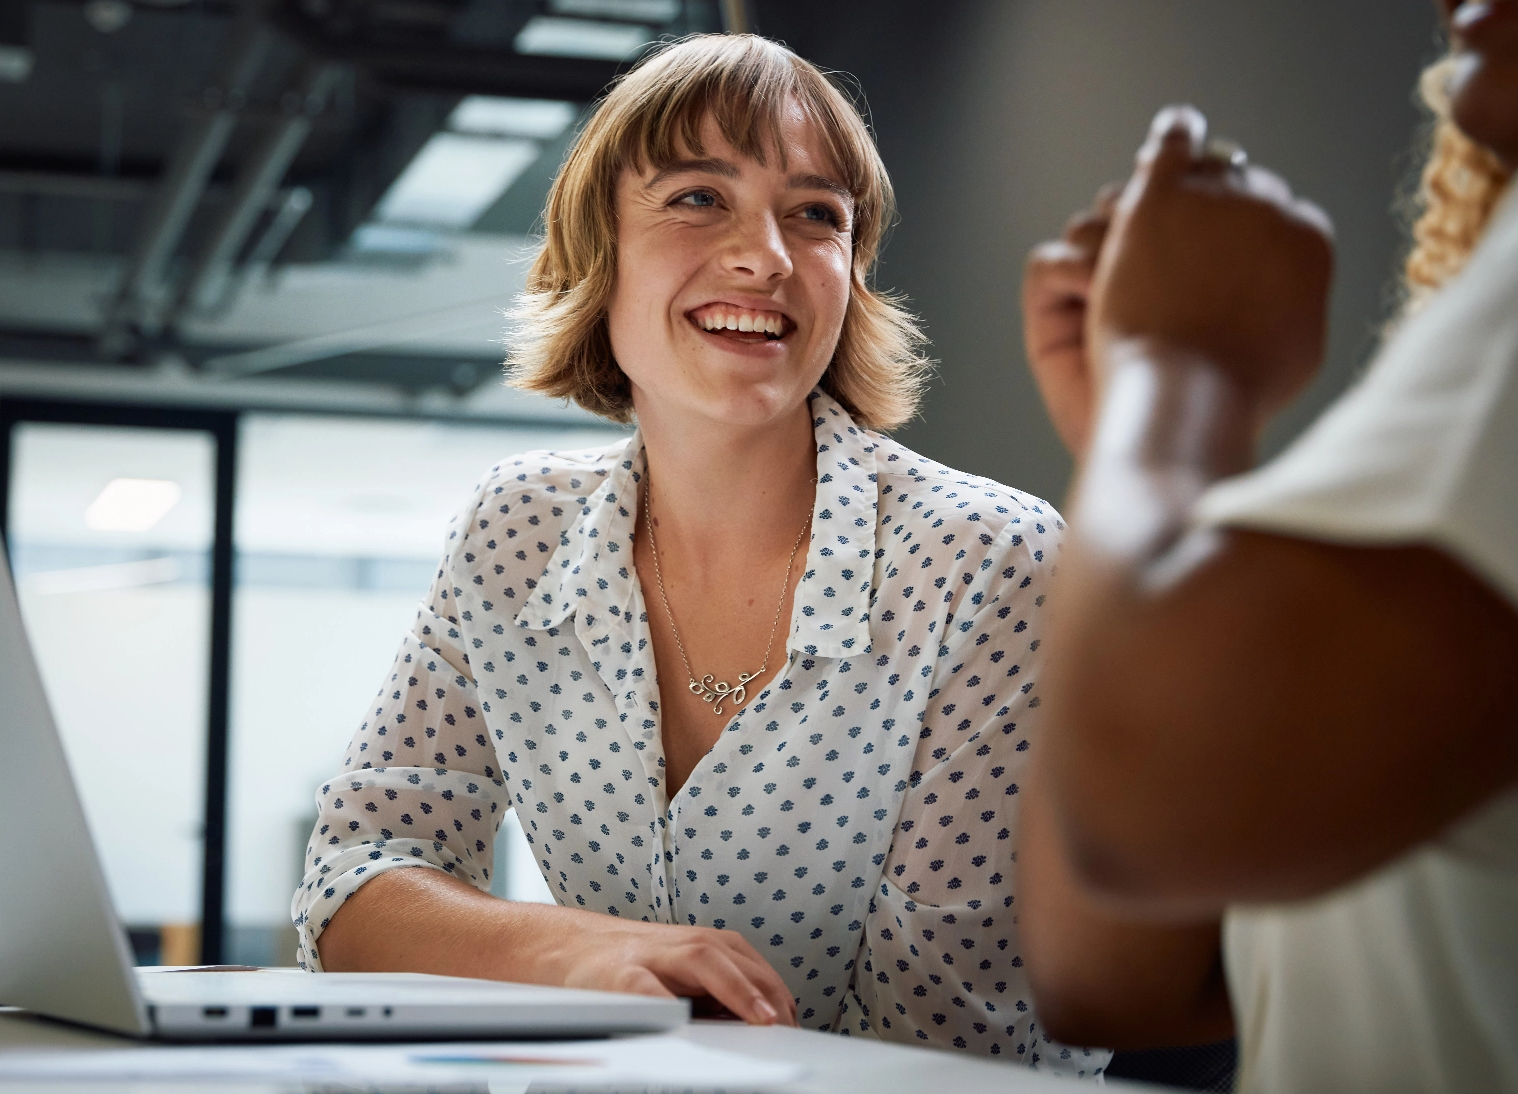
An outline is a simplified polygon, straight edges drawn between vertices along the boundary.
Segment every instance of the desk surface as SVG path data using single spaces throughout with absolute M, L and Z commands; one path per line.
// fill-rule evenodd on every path
M 777 1089 L 794 1094 L 818 1094 L 858 1090 L 879 1094 L 950 1091 L 955 1094 L 1018 1094 L 1059 1089 L 1069 1094 L 1072 1082 L 1036 1074 L 1018 1065 L 938 1051 L 787 1028 L 747 1027 L 736 1023 L 696 1021 L 679 1035 L 701 1045 L 749 1057 L 798 1064 L 804 1071 L 798 1080 Z M 24 1050 L 52 1049 L 67 1052 L 130 1048 L 139 1042 L 36 1019 L 22 1013 L 0 1011 L 0 1094 L 18 1094 L 22 1090 L 50 1094 L 140 1091 L 160 1085 L 140 1082 L 17 1082 L 4 1079 L 5 1055 Z M 226 1089 L 297 1093 L 329 1088 L 324 1084 L 214 1083 L 173 1083 L 175 1094 Z

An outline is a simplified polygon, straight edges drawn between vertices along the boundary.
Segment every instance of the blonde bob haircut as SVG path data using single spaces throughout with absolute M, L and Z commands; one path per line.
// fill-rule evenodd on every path
M 514 328 L 506 363 L 508 382 L 521 389 L 571 400 L 593 413 L 623 423 L 632 416 L 631 385 L 613 357 L 606 312 L 617 274 L 615 187 L 623 170 L 661 170 L 688 156 L 702 156 L 701 128 L 709 118 L 737 152 L 762 164 L 770 154 L 786 160 L 779 136 L 782 113 L 794 105 L 809 120 L 854 204 L 850 295 L 837 346 L 819 385 L 865 427 L 888 431 L 914 415 L 926 380 L 927 362 L 919 352 L 924 340 L 914 317 L 903 308 L 900 298 L 876 290 L 870 283 L 872 269 L 894 211 L 893 188 L 871 137 L 856 107 L 820 70 L 781 45 L 755 35 L 696 35 L 668 45 L 643 60 L 612 87 L 578 135 L 550 189 L 544 214 L 544 236 L 513 314 Z

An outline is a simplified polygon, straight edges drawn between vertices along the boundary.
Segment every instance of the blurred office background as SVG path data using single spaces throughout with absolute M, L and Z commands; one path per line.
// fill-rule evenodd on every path
M 620 432 L 573 409 L 501 387 L 502 311 L 520 286 L 542 197 L 587 103 L 637 54 L 662 36 L 749 26 L 850 77 L 864 96 L 902 207 L 878 280 L 909 295 L 931 334 L 940 372 L 921 416 L 900 435 L 927 455 L 1059 500 L 1071 471 L 1025 373 L 1017 302 L 1022 257 L 1108 180 L 1123 177 L 1154 108 L 1187 99 L 1333 215 L 1340 245 L 1329 367 L 1270 437 L 1282 445 L 1353 377 L 1376 342 L 1401 241 L 1392 196 L 1413 165 L 1415 75 L 1438 51 L 1430 0 L 939 0 L 98 0 L 2 0 L 0 11 L 0 510 L 29 628 L 119 910 L 143 962 L 290 963 L 294 948 L 287 915 L 319 781 L 333 771 L 431 577 L 447 521 L 483 470 L 515 451 L 605 444 Z M 547 899 L 523 841 L 507 832 L 497 891 L 521 899 Z

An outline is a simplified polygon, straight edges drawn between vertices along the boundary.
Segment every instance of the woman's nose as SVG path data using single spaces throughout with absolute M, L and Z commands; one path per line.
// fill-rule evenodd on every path
M 728 242 L 725 264 L 732 272 L 755 278 L 766 283 L 786 278 L 791 274 L 793 267 L 787 243 L 773 214 L 765 213 L 744 218 L 738 222 Z

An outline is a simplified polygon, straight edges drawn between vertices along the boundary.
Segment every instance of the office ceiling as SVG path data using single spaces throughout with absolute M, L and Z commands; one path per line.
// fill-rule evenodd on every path
M 225 371 L 239 375 L 339 377 L 411 388 L 467 389 L 484 382 L 499 354 L 500 311 L 520 283 L 527 240 L 578 113 L 654 39 L 721 28 L 742 6 L 715 0 L 5 0 L 0 5 L 0 357 L 45 361 Z

